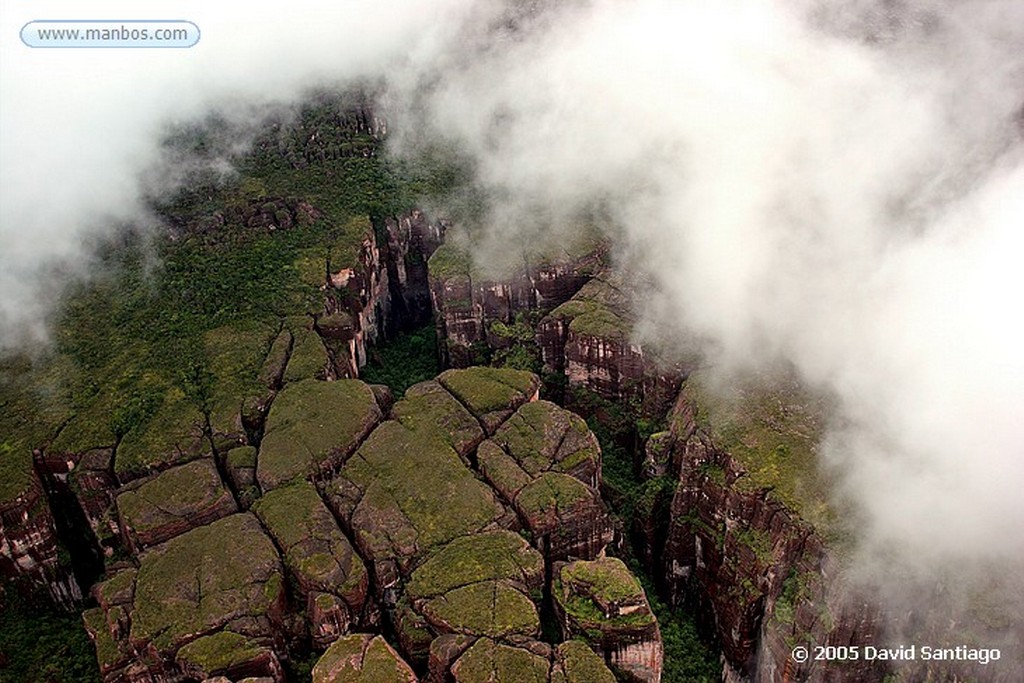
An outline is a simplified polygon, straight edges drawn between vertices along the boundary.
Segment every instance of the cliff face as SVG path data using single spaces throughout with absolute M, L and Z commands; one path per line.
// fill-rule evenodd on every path
M 601 249 L 595 248 L 576 256 L 564 255 L 558 259 L 525 259 L 524 265 L 500 279 L 485 275 L 473 266 L 470 256 L 455 244 L 446 244 L 438 250 L 429 263 L 430 294 L 439 338 L 442 342 L 441 350 L 443 363 L 450 367 L 464 367 L 479 363 L 488 349 L 501 349 L 507 347 L 508 339 L 500 333 L 500 325 L 510 325 L 521 314 L 545 313 L 567 300 L 587 282 L 604 257 Z
M 879 613 L 866 600 L 844 590 L 838 561 L 812 526 L 801 519 L 768 488 L 751 481 L 751 470 L 715 443 L 708 429 L 699 425 L 705 408 L 696 403 L 694 395 L 684 391 L 673 411 L 670 432 L 658 436 L 658 446 L 649 452 L 648 467 L 667 466 L 679 476 L 671 507 L 671 519 L 664 553 L 663 586 L 672 603 L 698 610 L 705 622 L 713 626 L 725 658 L 724 677 L 730 681 L 838 681 L 880 680 L 886 672 L 884 662 L 849 662 L 839 669 L 833 664 L 812 659 L 797 663 L 790 654 L 797 645 L 868 645 L 875 642 L 879 631 Z
M 81 597 L 80 589 L 69 567 L 60 563 L 58 555 L 59 540 L 54 519 L 44 494 L 42 484 L 33 470 L 31 479 L 20 494 L 0 504 L 0 575 L 16 579 L 29 588 L 44 591 L 56 605 L 71 609 Z
M 553 310 L 538 323 L 536 334 L 545 373 L 564 377 L 568 387 L 585 389 L 611 401 L 635 401 L 642 404 L 641 412 L 648 415 L 664 415 L 679 389 L 682 373 L 680 368 L 663 366 L 645 352 L 644 348 L 631 340 L 633 321 L 631 312 L 633 287 L 621 276 L 610 271 L 601 271 L 570 299 Z M 571 390 L 567 397 L 571 401 Z

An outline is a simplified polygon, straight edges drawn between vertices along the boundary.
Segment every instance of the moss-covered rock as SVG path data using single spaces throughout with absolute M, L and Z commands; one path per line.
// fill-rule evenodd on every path
M 370 634 L 355 634 L 338 639 L 328 648 L 314 666 L 312 673 L 312 683 L 415 683 L 417 678 L 412 670 L 381 636 Z
M 163 542 L 189 530 L 209 523 L 237 511 L 237 507 L 231 494 L 223 484 L 211 458 L 203 458 L 165 471 L 133 490 L 126 491 L 117 496 L 116 501 L 122 529 L 128 536 L 136 551 Z
M 285 567 L 296 581 L 307 600 L 307 619 L 316 614 L 322 615 L 321 623 L 310 623 L 313 634 L 318 641 L 328 641 L 347 631 L 350 623 L 359 621 L 366 602 L 369 585 L 368 574 L 364 565 L 311 484 L 304 481 L 270 491 L 253 506 L 253 510 L 284 554 Z M 328 595 L 335 595 L 343 601 L 342 606 L 327 599 L 328 604 L 323 604 Z
M 473 415 L 478 418 L 489 435 L 519 406 L 536 398 L 539 387 L 539 377 L 529 372 L 504 368 L 475 367 L 447 371 L 438 376 L 438 381 L 467 407 Z
M 314 330 L 304 327 L 299 327 L 293 332 L 294 340 L 291 352 L 282 379 L 286 383 L 296 382 L 306 379 L 322 378 L 329 361 L 326 349 L 320 337 Z
M 572 639 L 559 644 L 556 650 L 555 661 L 552 671 L 550 683 L 615 683 L 616 679 L 601 657 L 594 652 L 584 641 Z
M 267 420 L 266 432 L 260 446 L 257 479 L 264 490 L 272 489 L 295 479 L 314 475 L 340 465 L 381 419 L 382 415 L 370 387 L 356 380 L 340 380 L 333 382 L 303 380 L 286 386 L 275 399 Z
M 437 596 L 464 585 L 483 581 L 498 580 L 508 580 L 518 582 L 527 590 L 538 588 L 543 582 L 543 558 L 519 534 L 502 530 L 459 537 L 434 554 L 415 571 L 406 587 L 407 595 L 415 599 Z
M 556 564 L 553 571 L 552 598 L 566 638 L 581 637 L 605 656 L 609 664 L 628 680 L 656 682 L 660 678 L 663 653 L 660 631 L 643 589 L 638 580 L 619 558 L 605 557 L 592 561 L 578 561 Z
M 539 596 L 543 583 L 543 558 L 517 534 L 507 531 L 496 531 L 458 538 L 436 553 L 414 572 L 406 588 L 406 596 L 412 608 L 423 616 L 435 634 L 454 633 L 502 638 L 514 635 L 531 636 L 539 633 L 540 624 L 537 608 L 530 594 Z
M 246 676 L 264 675 L 275 679 L 281 675 L 281 668 L 276 655 L 271 649 L 261 645 L 242 635 L 229 631 L 222 631 L 201 637 L 187 644 L 179 650 L 176 656 L 176 662 L 185 674 L 199 680 L 221 676 L 231 679 Z
M 598 486 L 600 479 L 600 447 L 596 438 L 582 418 L 548 401 L 535 401 L 521 406 L 493 435 L 493 440 L 514 459 L 519 466 L 533 478 L 548 470 L 569 474 L 592 487 Z
M 349 523 L 362 554 L 373 562 L 380 581 L 388 559 L 398 562 L 402 574 L 406 573 L 414 559 L 423 557 L 427 552 L 456 538 L 479 531 L 501 518 L 506 512 L 491 490 L 476 478 L 445 438 L 433 426 L 410 429 L 397 421 L 387 421 L 378 427 L 348 461 L 327 490 L 337 513 Z M 394 409 L 398 415 L 404 411 L 399 402 Z
M 141 557 L 136 581 L 130 634 L 132 643 L 138 648 L 150 644 L 157 653 L 171 653 L 183 642 L 202 634 L 214 632 L 235 622 L 244 623 L 268 636 L 273 634 L 284 599 L 284 585 L 280 560 L 274 547 L 252 514 L 239 513 L 190 531 L 144 553 Z
M 519 683 L 548 683 L 549 663 L 546 658 L 533 653 L 526 649 L 497 643 L 489 638 L 481 638 L 452 665 L 452 673 L 456 683 L 503 683 L 507 681 L 515 681 Z
M 124 650 L 114 638 L 109 627 L 104 610 L 99 608 L 93 608 L 84 611 L 82 615 L 85 629 L 95 648 L 97 659 L 101 674 L 105 675 L 121 666 L 127 661 L 129 653 Z
M 480 425 L 473 415 L 437 381 L 427 381 L 416 384 L 407 390 L 403 399 L 392 407 L 392 417 L 411 430 L 433 430 L 453 448 L 461 456 L 466 457 L 480 442 L 484 436 Z

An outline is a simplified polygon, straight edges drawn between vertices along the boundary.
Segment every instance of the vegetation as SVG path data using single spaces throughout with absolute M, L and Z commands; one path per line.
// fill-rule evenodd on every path
M 50 608 L 26 602 L 11 590 L 5 593 L 0 586 L 0 598 L 4 603 L 0 612 L 0 683 L 100 683 L 101 679 L 94 649 L 86 633 L 80 615 L 57 612 Z
M 420 328 L 401 333 L 394 339 L 369 351 L 369 361 L 360 371 L 360 378 L 370 384 L 383 384 L 389 386 L 397 397 L 402 396 L 409 387 L 419 382 L 434 378 L 440 370 L 437 355 L 437 339 L 434 324 L 431 322 Z
M 739 461 L 749 474 L 736 482 L 740 486 L 771 489 L 774 496 L 829 538 L 835 540 L 840 531 L 835 512 L 828 504 L 827 481 L 819 472 L 816 448 L 824 425 L 825 401 L 804 392 L 788 378 L 753 378 L 737 384 L 734 392 L 727 395 L 708 386 L 698 372 L 688 379 L 685 389 L 701 409 L 697 415 L 700 426 L 710 433 L 714 443 Z M 707 471 L 712 480 L 720 481 L 722 473 Z

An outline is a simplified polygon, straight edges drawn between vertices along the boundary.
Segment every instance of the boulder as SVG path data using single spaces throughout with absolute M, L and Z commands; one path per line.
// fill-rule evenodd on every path
M 293 577 L 306 603 L 306 613 L 314 642 L 319 645 L 327 645 L 355 625 L 362 623 L 364 610 L 367 606 L 369 579 L 364 565 L 311 484 L 298 482 L 269 492 L 253 506 L 253 510 L 282 552 L 286 570 Z
M 212 458 L 203 458 L 164 471 L 140 485 L 117 495 L 116 503 L 122 531 L 126 536 L 129 547 L 138 552 L 145 548 L 164 542 L 189 530 L 207 524 L 237 511 L 237 507 L 230 491 L 223 485 Z
M 592 561 L 578 561 L 556 564 L 553 570 L 552 597 L 565 639 L 579 637 L 585 639 L 604 656 L 609 665 L 627 680 L 650 683 L 659 682 L 662 669 L 663 648 L 657 620 L 650 608 L 643 588 L 621 560 L 609 556 Z
M 370 634 L 354 634 L 337 639 L 317 661 L 312 672 L 312 683 L 415 683 L 418 679 L 410 667 L 381 636 Z
M 340 466 L 380 420 L 382 416 L 373 393 L 367 385 L 355 380 L 342 380 L 327 382 L 309 379 L 296 382 L 285 387 L 275 399 L 268 416 L 266 432 L 260 445 L 256 476 L 264 492 L 299 478 L 314 477 Z

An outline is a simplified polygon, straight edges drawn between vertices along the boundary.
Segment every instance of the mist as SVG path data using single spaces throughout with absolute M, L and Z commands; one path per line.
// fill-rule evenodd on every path
M 0 250 L 0 344 L 45 339 L 53 264 L 70 274 L 88 271 L 87 239 L 125 221 L 147 221 L 139 176 L 160 166 L 159 138 L 168 125 L 195 120 L 212 109 L 251 123 L 268 107 L 290 103 L 311 87 L 373 80 L 385 84 L 394 155 L 411 155 L 426 141 L 442 141 L 470 160 L 489 203 L 488 219 L 477 227 L 477 258 L 484 263 L 598 205 L 607 217 L 618 255 L 653 284 L 639 315 L 639 340 L 668 347 L 696 337 L 711 367 L 723 375 L 785 361 L 808 386 L 834 396 L 838 410 L 822 448 L 823 466 L 837 477 L 836 497 L 853 507 L 857 521 L 857 560 L 871 576 L 885 577 L 896 564 L 912 575 L 934 577 L 939 567 L 989 567 L 1005 573 L 1024 564 L 1024 437 L 1019 427 L 1024 386 L 1024 322 L 1022 316 L 1024 229 L 1024 7 L 1018 2 L 821 3 L 726 0 L 715 3 L 607 0 L 504 7 L 494 2 L 405 0 L 389 3 L 246 4 L 243 16 L 189 1 L 147 6 L 147 16 L 187 17 L 203 29 L 203 38 L 193 50 L 30 50 L 12 39 L 3 42 Z M 8 37 L 30 19 L 78 17 L 75 3 L 5 3 L 2 25 Z M 132 8 L 111 3 L 93 14 L 121 17 Z

